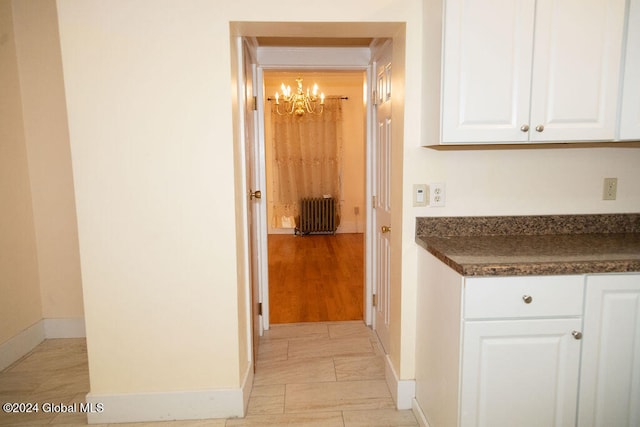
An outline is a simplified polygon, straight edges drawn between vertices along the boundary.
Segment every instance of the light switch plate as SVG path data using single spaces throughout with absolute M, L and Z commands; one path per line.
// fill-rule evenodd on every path
M 428 186 L 425 184 L 414 184 L 413 189 L 413 206 L 416 207 L 427 206 L 429 198 L 428 190 Z

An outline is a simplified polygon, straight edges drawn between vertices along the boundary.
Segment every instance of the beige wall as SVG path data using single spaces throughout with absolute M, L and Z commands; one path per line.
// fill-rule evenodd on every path
M 92 394 L 196 390 L 239 387 L 241 375 L 248 369 L 247 351 L 240 346 L 240 304 L 236 233 L 234 153 L 232 127 L 231 56 L 227 13 L 212 2 L 139 1 L 138 2 L 82 1 L 58 1 L 58 8 L 74 176 Z
M 265 97 L 273 97 L 276 91 L 281 92 L 280 86 L 284 82 L 293 87 L 296 83 L 295 79 L 299 76 L 303 78 L 304 87 L 311 87 L 315 81 L 318 85 L 320 90 L 327 96 L 347 96 L 348 100 L 342 100 L 343 116 L 343 131 L 341 221 L 337 232 L 358 233 L 364 232 L 366 219 L 365 192 L 365 146 L 366 142 L 365 133 L 365 122 L 366 116 L 363 95 L 365 79 L 364 71 L 323 71 L 303 72 L 265 71 L 264 75 Z M 265 128 L 267 196 L 268 205 L 267 212 L 269 231 L 273 232 L 274 219 L 271 213 L 273 184 L 275 179 L 273 174 L 272 159 L 273 142 L 270 122 L 271 104 L 268 100 L 265 104 Z M 291 229 L 275 231 L 291 233 Z M 358 216 L 353 209 L 357 207 L 359 211 Z
M 83 318 L 82 292 L 75 206 L 68 131 L 57 20 L 56 4 L 54 0 L 38 1 L 14 1 L 14 16 L 20 83 L 32 200 L 42 304 L 42 318 Z
M 0 187 L 3 208 L 0 214 L 2 256 L 0 258 L 0 284 L 3 296 L 0 300 L 0 315 L 3 325 L 0 329 L 0 344 L 19 334 L 27 327 L 43 319 L 72 319 L 82 325 L 83 309 L 80 267 L 70 153 L 55 0 L 33 2 L 0 0 L 2 27 L 0 45 L 3 65 L 0 76 L 0 83 L 3 87 L 1 133 L 2 153 L 0 157 L 2 176 Z M 54 333 L 66 334 L 67 330 L 57 328 Z
M 20 88 L 20 79 L 17 61 L 16 46 L 12 16 L 12 1 L 2 0 L 0 6 L 0 75 L 0 156 L 0 345 L 40 320 L 42 316 L 42 310 L 38 276 L 38 261 L 30 185 Z
M 228 22 L 254 20 L 304 20 L 311 16 L 320 21 L 411 21 L 413 39 L 419 39 L 420 1 L 336 1 L 300 8 L 294 2 L 277 7 L 255 0 L 227 4 L 222 10 L 215 2 L 192 1 L 150 1 L 124 2 L 58 0 L 58 8 L 77 209 L 92 393 L 106 393 L 236 387 L 248 367 L 240 330 L 245 322 L 237 287 L 247 285 L 237 259 L 243 255 L 236 237 L 236 195 L 234 181 L 238 156 L 234 154 L 232 72 Z M 410 128 L 420 129 L 416 121 Z
M 294 1 L 282 1 L 277 8 L 267 2 L 251 0 L 226 4 L 224 9 L 209 1 L 142 0 L 127 2 L 58 0 L 63 65 L 69 118 L 91 372 L 92 392 L 120 393 L 141 391 L 236 387 L 247 365 L 245 333 L 247 315 L 242 306 L 246 281 L 241 244 L 236 235 L 243 188 L 235 184 L 240 158 L 233 146 L 234 79 L 229 31 L 229 21 L 353 21 L 361 24 L 342 26 L 346 37 L 363 26 L 375 33 L 376 23 L 367 27 L 366 22 L 406 22 L 406 44 L 402 31 L 394 38 L 394 140 L 400 143 L 394 150 L 394 187 L 393 244 L 401 250 L 392 262 L 391 361 L 402 379 L 414 378 L 415 302 L 417 285 L 417 247 L 414 241 L 415 216 L 446 215 L 611 212 L 640 211 L 640 150 L 599 149 L 439 152 L 421 147 L 434 124 L 425 122 L 429 105 L 436 95 L 428 81 L 438 67 L 439 55 L 429 54 L 433 14 L 422 14 L 425 2 L 417 0 L 327 1 L 300 6 Z M 441 209 L 411 207 L 411 184 L 444 181 L 447 185 L 447 206 Z M 619 177 L 619 198 L 614 202 L 600 201 L 602 176 Z M 293 27 L 271 26 L 273 33 Z

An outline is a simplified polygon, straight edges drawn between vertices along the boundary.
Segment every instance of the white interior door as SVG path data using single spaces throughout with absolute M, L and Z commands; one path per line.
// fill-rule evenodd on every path
M 254 369 L 259 345 L 259 338 L 263 331 L 263 314 L 262 310 L 263 280 L 265 276 L 262 274 L 263 264 L 267 262 L 267 254 L 263 252 L 262 243 L 266 238 L 266 230 L 264 226 L 264 218 L 262 214 L 265 207 L 262 196 L 263 170 L 261 159 L 261 153 L 258 129 L 258 117 L 256 88 L 260 87 L 256 84 L 257 76 L 256 62 L 252 60 L 251 50 L 245 41 L 243 41 L 242 54 L 242 78 L 244 91 L 243 96 L 244 139 L 246 166 L 246 180 L 248 188 L 247 197 L 247 213 L 249 248 L 249 278 L 251 285 L 251 303 Z
M 387 43 L 376 54 L 377 59 L 375 64 L 376 76 L 376 99 L 374 113 L 375 130 L 373 134 L 373 177 L 374 185 L 372 233 L 374 237 L 373 259 L 374 263 L 374 328 L 386 352 L 389 350 L 390 301 L 391 227 L 391 179 L 392 173 L 391 166 L 392 138 L 391 99 L 392 95 L 391 78 L 392 69 L 391 62 L 391 43 Z

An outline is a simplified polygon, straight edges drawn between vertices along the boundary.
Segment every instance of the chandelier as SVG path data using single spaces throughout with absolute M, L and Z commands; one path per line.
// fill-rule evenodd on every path
M 315 83 L 311 93 L 308 87 L 306 93 L 303 90 L 302 84 L 303 78 L 296 78 L 297 86 L 297 92 L 292 94 L 290 86 L 285 87 L 284 82 L 281 87 L 282 91 L 282 96 L 276 91 L 275 96 L 276 112 L 280 115 L 290 114 L 292 115 L 301 116 L 306 113 L 317 114 L 322 114 L 324 107 L 324 101 L 325 97 L 322 92 L 318 97 L 318 87 Z

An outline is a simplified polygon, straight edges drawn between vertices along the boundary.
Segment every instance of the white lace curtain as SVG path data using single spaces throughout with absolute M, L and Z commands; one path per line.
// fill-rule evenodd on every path
M 301 198 L 330 196 L 336 199 L 336 206 L 340 205 L 341 196 L 342 144 L 342 114 L 341 99 L 327 97 L 323 114 L 306 114 L 302 116 L 288 115 L 279 115 L 272 107 L 271 116 L 274 149 L 273 147 L 273 227 L 295 227 L 295 218 L 299 213 L 299 202 Z

